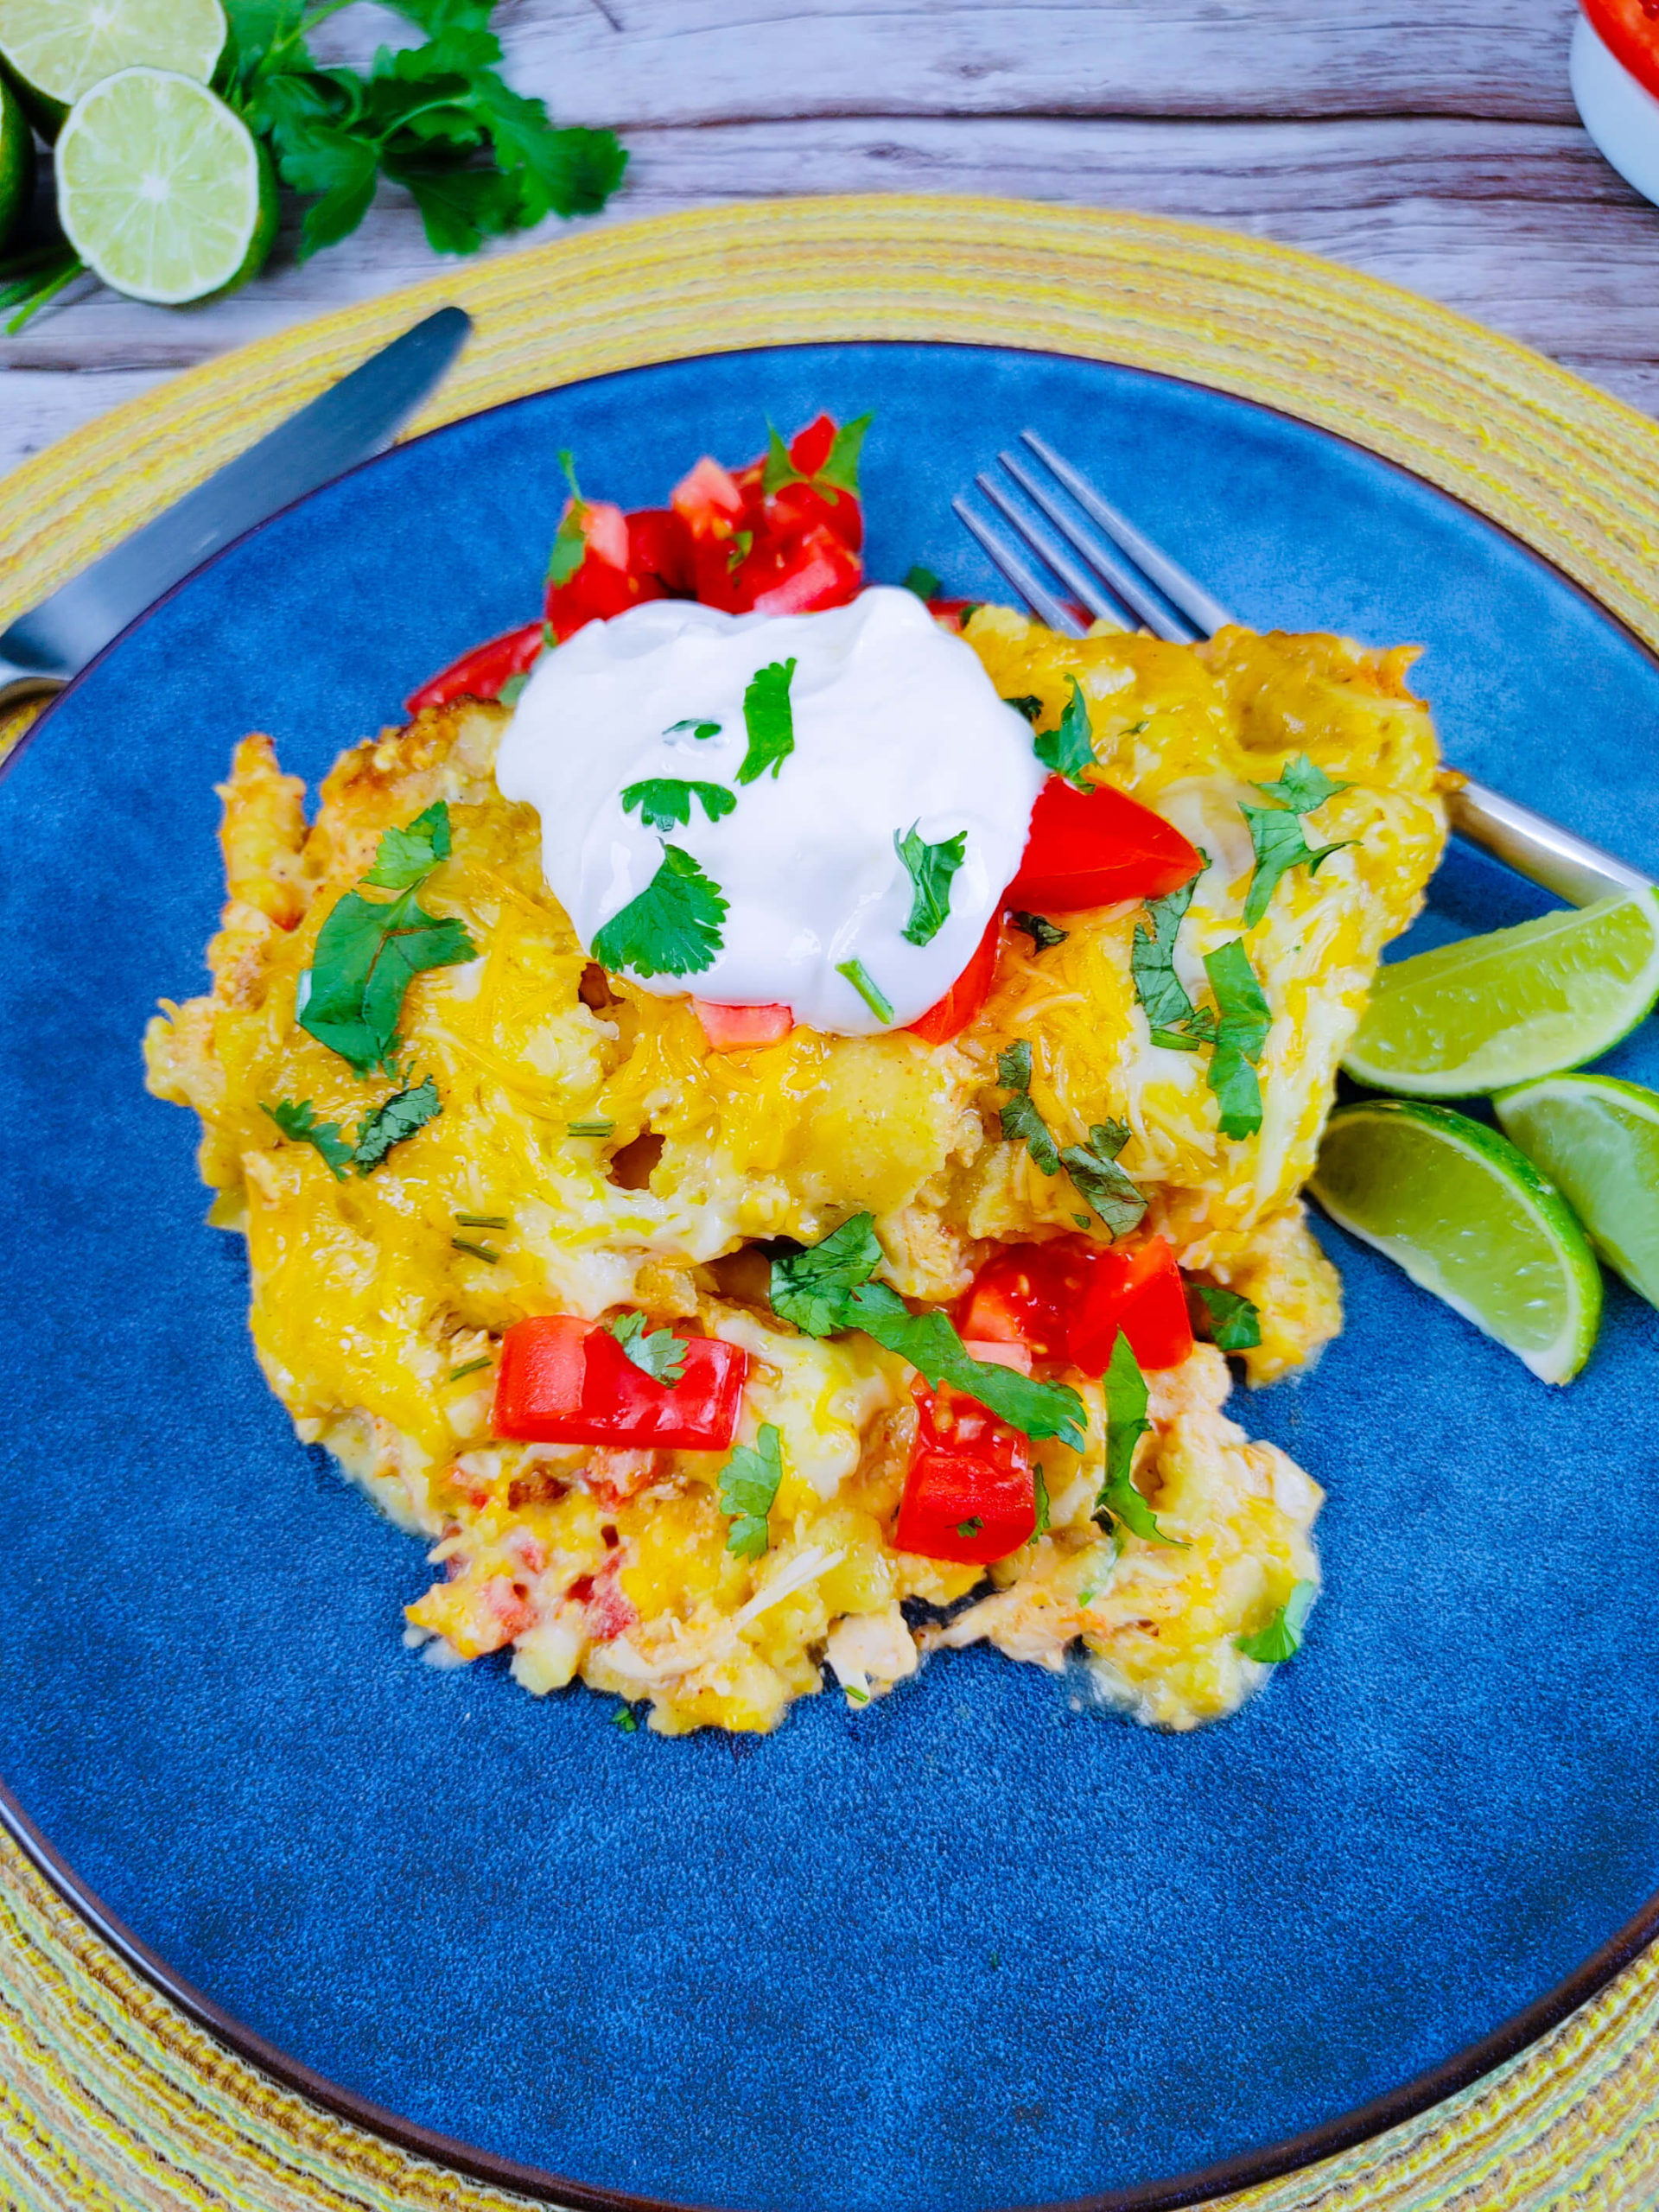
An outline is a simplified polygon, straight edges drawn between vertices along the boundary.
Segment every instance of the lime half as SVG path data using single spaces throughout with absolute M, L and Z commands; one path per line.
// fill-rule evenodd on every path
M 1493 1103 L 1499 1120 L 1512 1140 L 1555 1183 L 1573 1207 L 1596 1247 L 1630 1286 L 1649 1302 L 1659 1307 L 1659 1093 L 1611 1077 L 1569 1074 L 1547 1077 L 1503 1094 Z
M 1581 909 L 1561 910 L 1511 928 L 1464 940 L 1385 966 L 1378 973 L 1370 1004 L 1343 1065 L 1351 1077 L 1379 1088 L 1423 1096 L 1469 1096 L 1583 1064 L 1605 1052 L 1647 1015 L 1659 991 L 1659 893 L 1620 894 Z
M 102 79 L 132 65 L 149 65 L 207 81 L 226 41 L 226 20 L 219 0 L 0 0 L 0 52 L 33 101 L 40 120 L 48 133 L 61 123 L 70 105 Z
M 1603 1289 L 1595 1257 L 1568 1205 L 1513 1144 L 1485 1126 L 1442 1106 L 1379 1099 L 1341 1108 L 1331 1116 L 1310 1188 L 1338 1224 L 1389 1256 L 1415 1281 L 1510 1350 L 1544 1382 L 1565 1382 L 1579 1371 L 1596 1339 Z
M 83 261 L 105 283 L 135 299 L 178 305 L 229 289 L 251 276 L 264 259 L 276 226 L 276 193 L 270 167 L 244 123 L 204 85 L 182 74 L 135 67 L 103 79 L 75 104 L 60 137 L 56 154 L 59 215 L 67 236 Z

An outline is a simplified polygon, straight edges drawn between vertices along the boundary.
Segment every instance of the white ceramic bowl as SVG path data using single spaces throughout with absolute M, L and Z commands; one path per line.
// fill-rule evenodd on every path
M 1610 164 L 1647 199 L 1659 205 L 1659 102 L 1609 50 L 1586 18 L 1580 15 L 1571 47 L 1570 75 L 1572 92 L 1586 129 Z

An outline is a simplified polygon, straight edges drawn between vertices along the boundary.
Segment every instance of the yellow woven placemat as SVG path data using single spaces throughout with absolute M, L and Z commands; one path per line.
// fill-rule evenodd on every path
M 1376 282 L 1256 240 L 1146 219 L 1014 202 L 886 196 L 764 203 L 585 232 L 527 254 L 448 271 L 424 287 L 357 307 L 212 363 L 110 413 L 29 461 L 0 486 L 0 623 L 21 611 L 413 319 L 446 299 L 468 308 L 478 331 L 460 367 L 413 428 L 422 429 L 522 393 L 607 371 L 715 350 L 812 340 L 910 338 L 1052 350 L 1133 364 L 1242 394 L 1335 430 L 1445 487 L 1524 539 L 1659 647 L 1659 426 L 1517 346 Z M 0 1838 L 0 2199 L 20 2212 L 188 2206 L 262 2212 L 499 2211 L 525 2200 L 413 2158 L 276 2085 L 200 2031 L 87 1929 L 12 1845 Z M 1226 2212 L 1643 2212 L 1659 2203 L 1659 1956 L 1650 1951 L 1533 2050 L 1421 2119 L 1319 2167 L 1224 2200 Z

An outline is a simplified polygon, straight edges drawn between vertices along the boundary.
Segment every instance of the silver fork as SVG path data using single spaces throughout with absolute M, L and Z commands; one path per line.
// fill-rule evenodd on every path
M 1043 569 L 1092 616 L 1122 628 L 1142 626 L 1159 637 L 1183 643 L 1208 636 L 1236 620 L 1213 596 L 1101 496 L 1090 482 L 1034 431 L 1020 434 L 1027 454 L 1001 452 L 999 466 L 1046 520 L 1038 523 L 1010 498 L 1002 483 L 986 472 L 975 477 L 976 486 L 1006 530 L 990 524 L 961 498 L 952 502 L 957 516 L 1039 619 L 1059 632 L 1080 636 L 1086 626 L 1042 574 Z M 1459 834 L 1534 882 L 1577 906 L 1619 893 L 1654 889 L 1653 881 L 1635 868 L 1533 810 L 1471 779 L 1446 794 L 1451 825 Z

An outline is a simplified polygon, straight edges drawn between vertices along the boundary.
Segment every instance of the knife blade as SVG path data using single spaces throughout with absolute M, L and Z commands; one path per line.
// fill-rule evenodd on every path
M 438 310 L 396 339 L 0 632 L 0 708 L 58 690 L 139 613 L 213 552 L 236 537 L 388 444 L 399 426 L 447 373 L 471 332 L 471 319 L 453 305 Z

